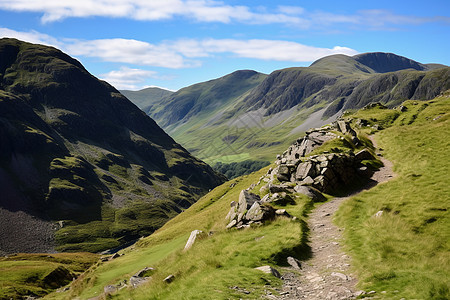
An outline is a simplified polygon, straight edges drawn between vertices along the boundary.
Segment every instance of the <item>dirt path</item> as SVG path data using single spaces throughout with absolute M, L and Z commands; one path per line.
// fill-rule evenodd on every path
M 308 223 L 310 230 L 310 245 L 312 253 L 312 258 L 306 261 L 302 262 L 302 269 L 297 272 L 294 269 L 286 268 L 282 270 L 284 281 L 279 297 L 269 296 L 270 299 L 306 299 L 310 300 L 339 299 L 354 299 L 363 292 L 355 288 L 357 281 L 355 275 L 351 273 L 351 258 L 343 252 L 340 245 L 342 238 L 342 230 L 333 224 L 332 217 L 342 202 L 364 190 L 372 187 L 379 183 L 385 182 L 394 176 L 392 169 L 392 163 L 380 156 L 380 158 L 385 165 L 371 176 L 371 182 L 366 188 L 356 192 L 346 197 L 337 197 L 326 203 L 316 208 L 310 215 Z M 375 146 L 376 148 L 376 143 L 371 139 Z

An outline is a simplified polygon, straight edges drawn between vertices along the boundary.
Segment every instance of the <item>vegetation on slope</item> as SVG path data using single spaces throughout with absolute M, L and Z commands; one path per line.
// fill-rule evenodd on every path
M 5 190 L 0 198 L 0 206 L 10 212 L 23 211 L 42 220 L 54 222 L 59 230 L 56 237 L 60 251 L 98 251 L 107 249 L 151 233 L 169 219 L 188 207 L 209 190 L 224 181 L 223 177 L 212 170 L 208 165 L 192 156 L 161 129 L 154 121 L 111 86 L 95 78 L 76 60 L 54 48 L 5 38 L 0 40 L 0 184 Z M 8 249 L 0 249 L 8 253 L 25 251 L 23 246 L 28 241 L 24 240 Z M 32 228 L 25 222 L 25 226 L 15 226 L 17 230 L 29 230 L 39 235 L 39 228 Z M 9 233 L 21 237 L 20 232 Z M 36 238 L 43 243 L 48 239 Z M 12 218 L 19 225 L 21 220 Z
M 27 296 L 41 297 L 54 290 L 71 282 L 73 278 L 83 272 L 98 260 L 98 255 L 87 253 L 60 253 L 56 254 L 16 254 L 0 258 L 0 299 L 22 299 Z
M 355 119 L 365 119 L 369 125 L 379 124 L 386 129 L 376 132 L 375 136 L 379 147 L 383 149 L 383 155 L 394 163 L 395 178 L 388 182 L 375 187 L 354 197 L 340 208 L 336 219 L 339 225 L 345 227 L 345 237 L 347 248 L 354 260 L 360 281 L 360 287 L 366 290 L 386 291 L 385 295 L 378 292 L 379 297 L 390 299 L 450 299 L 450 288 L 448 279 L 450 275 L 450 226 L 449 203 L 450 187 L 448 179 L 450 138 L 450 92 L 446 94 L 427 102 L 409 101 L 403 103 L 403 111 L 375 108 L 361 110 L 348 117 Z M 380 218 L 373 217 L 379 211 L 384 211 Z M 365 131 L 375 131 L 370 126 Z
M 271 163 L 267 161 L 246 160 L 241 162 L 235 162 L 228 164 L 218 162 L 212 166 L 214 170 L 223 174 L 229 179 L 233 179 L 240 176 L 249 174 L 259 170 L 264 167 Z
M 268 76 L 257 74 L 249 77 L 251 71 L 239 71 L 215 80 L 197 84 L 180 90 L 146 110 L 176 140 L 197 157 L 201 158 L 211 164 L 218 162 L 226 163 L 239 162 L 249 159 L 256 160 L 272 160 L 274 154 L 282 152 L 302 133 L 312 127 L 319 127 L 332 121 L 345 110 L 360 108 L 371 102 L 380 102 L 391 108 L 408 99 L 426 100 L 436 97 L 440 92 L 450 88 L 450 68 L 442 65 L 427 65 L 390 53 L 366 53 L 351 57 L 344 55 L 333 55 L 320 59 L 307 68 L 290 68 L 274 71 Z
M 52 294 L 50 298 L 69 298 L 80 297 L 84 299 L 100 295 L 103 291 L 103 287 L 109 284 L 117 284 L 123 280 L 127 280 L 137 271 L 146 267 L 152 267 L 156 269 L 150 282 L 136 289 L 124 289 L 109 297 L 116 299 L 222 299 L 242 297 L 257 298 L 281 283 L 279 279 L 254 269 L 262 265 L 285 265 L 287 256 L 305 257 L 309 254 L 306 245 L 306 230 L 303 220 L 312 203 L 307 197 L 298 194 L 295 199 L 296 204 L 283 207 L 292 215 L 298 217 L 297 222 L 286 218 L 280 218 L 265 225 L 244 230 L 225 230 L 226 222 L 224 218 L 229 209 L 231 201 L 237 201 L 240 191 L 248 187 L 267 172 L 268 167 L 255 173 L 232 180 L 216 188 L 184 212 L 167 223 L 152 235 L 139 241 L 133 248 L 122 251 L 124 255 L 112 261 L 99 264 L 74 283 L 68 292 Z M 186 252 L 182 249 L 191 231 L 197 229 L 203 231 L 192 248 Z M 162 281 L 169 274 L 175 275 L 175 281 L 168 285 Z M 259 186 L 252 191 L 259 194 Z M 242 290 L 247 290 L 251 294 L 244 294 Z M 232 289 L 236 285 L 239 289 Z

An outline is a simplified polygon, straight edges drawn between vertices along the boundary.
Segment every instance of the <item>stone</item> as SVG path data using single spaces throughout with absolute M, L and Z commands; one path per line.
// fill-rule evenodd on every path
M 167 276 L 163 281 L 166 283 L 170 283 L 174 281 L 175 277 L 175 276 L 171 274 L 172 275 Z
M 284 209 L 279 209 L 275 211 L 275 214 L 278 216 L 284 216 L 289 218 L 292 216 Z
M 287 193 L 293 192 L 293 187 L 288 184 L 284 184 L 276 185 L 272 184 L 274 185 L 270 185 L 269 190 L 270 193 L 276 193 L 285 192 L 289 192 Z
M 278 173 L 282 175 L 286 175 L 289 176 L 290 174 L 290 170 L 288 166 L 286 165 L 280 165 L 279 170 L 278 168 Z
M 374 215 L 375 218 L 379 218 L 383 215 L 383 211 L 381 210 L 376 213 Z
M 136 288 L 143 284 L 147 282 L 152 278 L 150 277 L 141 277 L 133 276 L 129 278 L 129 283 L 132 288 Z
M 254 268 L 267 274 L 271 274 L 276 277 L 279 278 L 281 278 L 281 274 L 275 269 L 270 266 L 262 266 L 260 267 Z
M 312 187 L 308 186 L 297 185 L 294 189 L 294 191 L 298 193 L 303 194 L 309 197 L 314 201 L 326 201 L 326 199 L 322 194 L 321 192 L 316 189 Z
M 249 209 L 253 204 L 255 202 L 260 200 L 260 197 L 257 195 L 245 190 L 242 190 L 240 193 L 239 197 L 238 208 L 238 213 L 242 213 Z
M 277 174 L 277 179 L 281 182 L 283 182 L 290 181 L 290 177 L 289 175 L 281 174 Z
M 270 194 L 266 194 L 266 195 L 262 197 L 260 201 L 263 203 L 269 202 L 271 201 L 270 198 Z
M 337 272 L 333 272 L 332 271 L 331 276 L 336 277 L 342 280 L 347 281 L 348 279 L 348 277 L 344 274 Z
M 373 160 L 374 158 L 374 157 L 370 152 L 368 149 L 363 149 L 355 154 L 355 159 L 358 161 L 369 160 Z
M 145 277 L 147 276 L 143 276 L 146 275 L 148 273 L 150 273 L 154 271 L 155 269 L 151 267 L 145 267 L 145 268 L 139 271 L 132 276 L 135 277 Z
M 236 218 L 237 214 L 237 208 L 236 206 L 232 206 L 229 211 L 226 217 L 225 216 L 225 220 L 229 220 L 230 221 Z
M 113 285 L 108 285 L 104 287 L 104 293 L 107 294 L 115 293 L 117 291 L 117 287 Z
M 237 220 L 233 219 L 235 220 L 233 220 L 225 227 L 228 229 L 229 229 L 236 225 L 237 224 Z
M 287 261 L 289 265 L 290 265 L 295 269 L 300 270 L 301 268 L 301 262 L 295 258 L 289 256 L 288 258 L 287 256 Z
M 184 248 L 184 251 L 186 251 L 192 247 L 195 241 L 197 236 L 203 232 L 200 230 L 193 230 L 191 233 L 189 238 Z
M 246 212 L 245 219 L 249 221 L 255 221 L 253 222 L 259 221 L 263 221 L 271 219 L 273 219 L 275 215 L 275 211 L 271 206 L 261 205 L 257 202 L 254 202 L 250 209 Z
M 299 185 L 312 185 L 314 182 L 313 178 L 310 176 L 308 176 L 300 182 L 299 181 Z
M 114 253 L 110 258 L 109 256 L 109 260 L 112 260 L 117 258 L 121 256 L 120 254 L 116 252 L 117 253 Z
M 284 206 L 288 204 L 295 205 L 296 203 L 294 199 L 288 194 L 284 192 L 283 192 L 281 193 L 280 193 L 278 197 L 277 197 L 272 200 L 274 204 Z
M 308 176 L 314 177 L 315 173 L 314 165 L 310 162 L 309 161 L 301 163 L 300 163 L 297 168 L 296 175 L 296 179 L 298 180 L 302 180 Z

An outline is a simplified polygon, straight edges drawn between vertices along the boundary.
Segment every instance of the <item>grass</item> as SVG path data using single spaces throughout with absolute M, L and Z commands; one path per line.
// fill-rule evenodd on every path
M 89 253 L 61 253 L 57 254 L 18 254 L 0 258 L 0 299 L 20 299 L 24 296 L 34 295 L 37 296 L 43 296 L 55 289 L 49 286 L 49 282 L 45 280 L 46 276 L 59 267 L 63 267 L 72 273 L 76 276 L 84 271 L 98 259 L 98 255 Z M 70 279 L 66 284 L 72 280 Z
M 346 247 L 353 258 L 360 281 L 360 287 L 365 290 L 386 291 L 386 294 L 376 294 L 387 299 L 450 299 L 450 268 L 450 221 L 448 208 L 450 191 L 448 179 L 450 139 L 450 99 L 448 95 L 427 102 L 408 101 L 403 104 L 408 110 L 402 113 L 391 110 L 376 110 L 372 115 L 369 109 L 360 111 L 354 116 L 370 115 L 375 123 L 379 122 L 388 128 L 377 132 L 375 136 L 386 157 L 393 161 L 396 178 L 362 193 L 348 201 L 340 208 L 336 220 L 338 224 L 346 228 L 345 233 Z M 374 219 L 373 215 L 380 210 L 384 211 L 382 217 Z
M 259 298 L 267 289 L 271 290 L 282 283 L 279 279 L 254 269 L 256 267 L 269 264 L 276 267 L 286 265 L 286 256 L 304 257 L 309 253 L 306 244 L 306 231 L 303 219 L 312 204 L 307 197 L 296 195 L 296 204 L 283 207 L 292 215 L 300 219 L 295 222 L 283 217 L 263 226 L 242 230 L 225 230 L 226 222 L 224 218 L 228 211 L 232 200 L 237 200 L 241 190 L 246 188 L 266 173 L 269 166 L 257 172 L 237 178 L 218 187 L 202 198 L 187 210 L 171 220 L 150 236 L 141 240 L 133 247 L 122 251 L 124 255 L 110 262 L 106 262 L 93 268 L 73 284 L 70 292 L 52 294 L 50 298 L 65 299 L 78 297 L 85 299 L 99 295 L 106 284 L 116 284 L 125 279 L 144 267 L 155 267 L 156 271 L 149 283 L 138 289 L 124 289 L 110 297 L 118 299 L 222 299 L 242 297 L 249 298 Z M 192 248 L 186 252 L 182 250 L 191 231 L 196 229 L 204 231 Z M 171 274 L 175 275 L 175 281 L 168 286 L 162 279 Z M 230 287 L 234 286 L 251 291 L 248 295 Z

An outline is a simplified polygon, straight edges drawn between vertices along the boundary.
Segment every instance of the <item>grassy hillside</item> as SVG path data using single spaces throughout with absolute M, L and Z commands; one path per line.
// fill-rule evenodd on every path
M 111 297 L 116 299 L 222 299 L 243 297 L 248 298 L 257 298 L 282 282 L 278 279 L 253 268 L 265 265 L 285 265 L 286 256 L 291 255 L 299 257 L 307 256 L 308 252 L 306 245 L 306 231 L 303 219 L 312 204 L 308 198 L 298 195 L 295 200 L 297 204 L 284 207 L 292 216 L 297 216 L 300 220 L 294 221 L 287 218 L 281 218 L 266 225 L 239 231 L 225 229 L 226 224 L 225 217 L 230 207 L 230 201 L 237 201 L 240 191 L 258 180 L 261 175 L 267 172 L 268 167 L 252 174 L 235 179 L 213 190 L 190 208 L 170 221 L 152 235 L 139 241 L 136 245 L 123 251 L 124 255 L 110 262 L 99 264 L 74 283 L 69 291 L 64 293 L 55 293 L 49 296 L 50 299 L 67 299 L 77 297 L 85 299 L 98 295 L 103 292 L 103 286 L 110 284 L 116 284 L 132 275 L 144 267 L 152 267 L 156 268 L 151 281 L 142 287 L 135 289 L 124 289 Z M 203 231 L 192 248 L 186 252 L 181 251 L 191 231 L 196 229 Z M 162 280 L 170 274 L 175 275 L 175 281 L 168 285 Z M 245 288 L 250 294 L 242 293 Z M 240 289 L 232 289 L 232 287 L 237 285 Z
M 154 121 L 110 85 L 94 77 L 77 61 L 55 48 L 5 38 L 0 40 L 0 185 L 2 189 L 0 217 L 0 254 L 31 251 L 25 246 L 30 241 L 24 236 L 31 236 L 36 243 L 46 245 L 37 251 L 63 251 L 102 251 L 149 234 L 164 224 L 167 220 L 188 207 L 210 189 L 224 182 L 224 178 L 203 162 L 192 156 L 159 127 Z M 19 211 L 53 226 L 50 239 L 42 229 L 19 217 Z M 5 223 L 14 223 L 11 232 L 4 233 Z M 9 236 L 14 236 L 15 242 L 11 243 Z
M 358 111 L 348 117 L 367 120 L 371 124 L 379 124 L 384 129 L 375 133 L 375 137 L 384 155 L 394 163 L 394 170 L 397 175 L 393 180 L 360 194 L 343 204 L 335 220 L 345 228 L 346 247 L 353 258 L 361 281 L 360 287 L 366 290 L 375 290 L 379 296 L 389 299 L 450 299 L 450 214 L 449 210 L 450 192 L 450 183 L 448 173 L 450 166 L 449 150 L 450 146 L 450 92 L 445 95 L 427 102 L 409 101 L 405 102 L 406 111 L 381 109 L 377 108 Z M 380 219 L 373 216 L 379 211 L 384 211 Z M 384 290 L 387 294 L 379 294 Z
M 250 71 L 238 71 L 218 79 L 205 82 L 184 88 L 146 110 L 173 138 L 196 156 L 211 164 L 218 162 L 225 163 L 239 162 L 250 159 L 257 160 L 272 160 L 275 154 L 283 151 L 300 135 L 312 127 L 319 127 L 332 121 L 345 110 L 361 108 L 372 102 L 380 102 L 390 107 L 394 107 L 409 99 L 425 100 L 433 98 L 441 92 L 450 88 L 450 68 L 442 65 L 428 66 L 391 53 L 366 53 L 352 57 L 344 55 L 333 55 L 320 59 L 307 68 L 290 68 L 274 71 L 269 75 L 255 74 Z
M 129 99 L 141 109 L 148 108 L 148 107 L 157 103 L 166 97 L 167 97 L 174 93 L 171 91 L 155 87 L 146 88 L 141 90 L 136 91 L 126 90 L 119 90 L 123 95 Z
M 384 155 L 394 162 L 396 178 L 357 195 L 345 202 L 337 214 L 336 221 L 345 228 L 345 246 L 353 258 L 356 271 L 360 279 L 359 288 L 367 291 L 375 290 L 380 299 L 449 299 L 448 279 L 450 259 L 448 197 L 450 193 L 446 173 L 448 169 L 450 98 L 448 94 L 430 101 L 406 101 L 403 109 L 388 109 L 376 106 L 345 115 L 355 124 L 368 123 L 359 130 L 364 134 L 374 134 Z M 237 201 L 239 192 L 257 181 L 267 171 L 267 167 L 258 172 L 232 180 L 216 188 L 187 210 L 173 219 L 152 235 L 139 241 L 136 245 L 120 252 L 124 255 L 110 262 L 99 263 L 74 283 L 68 292 L 50 294 L 49 299 L 67 299 L 78 297 L 85 299 L 102 294 L 104 286 L 119 283 L 145 267 L 155 267 L 151 281 L 136 289 L 123 289 L 109 296 L 112 299 L 217 299 L 239 298 L 256 299 L 280 285 L 281 281 L 273 276 L 261 273 L 253 268 L 263 265 L 284 266 L 286 256 L 291 255 L 305 259 L 309 254 L 306 237 L 308 232 L 304 220 L 315 203 L 297 194 L 295 200 L 296 204 L 284 207 L 290 214 L 300 219 L 296 221 L 283 218 L 258 227 L 241 230 L 225 230 L 226 222 L 224 218 L 228 211 L 230 201 Z M 204 231 L 189 251 L 182 250 L 191 231 L 196 229 Z M 169 285 L 162 280 L 171 274 L 175 275 L 175 280 Z M 374 214 L 380 210 L 384 211 L 381 217 L 375 219 Z M 259 185 L 252 190 L 259 193 Z M 323 150 L 330 146 L 325 144 Z
M 26 296 L 43 296 L 59 287 L 70 283 L 74 277 L 78 276 L 98 260 L 99 256 L 95 254 L 87 253 L 59 253 L 57 254 L 16 254 L 0 258 L 0 299 L 21 299 Z

